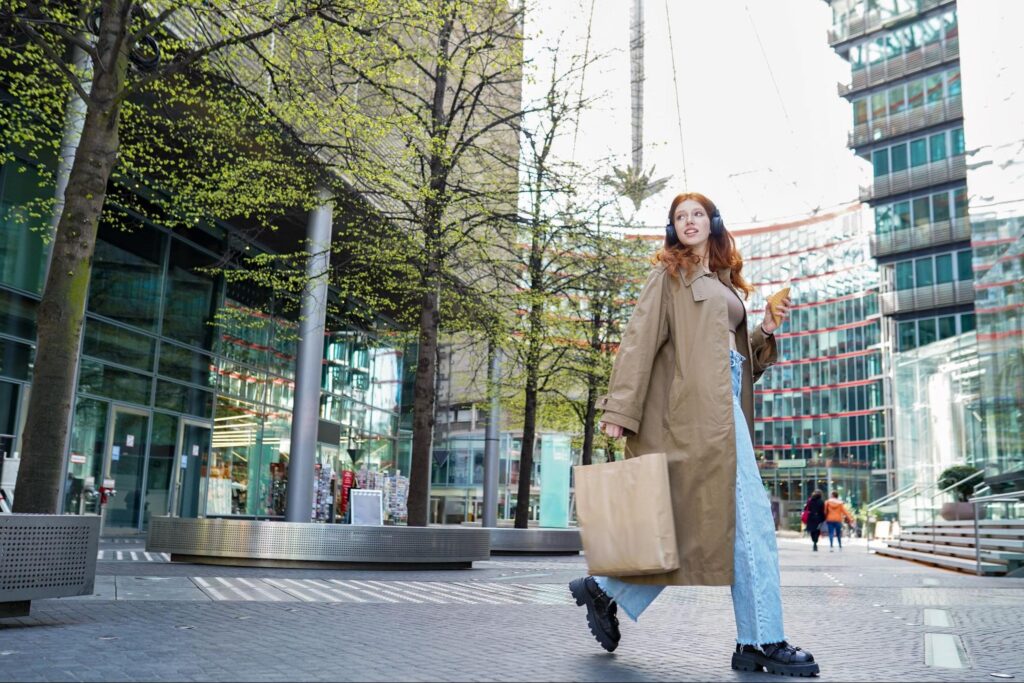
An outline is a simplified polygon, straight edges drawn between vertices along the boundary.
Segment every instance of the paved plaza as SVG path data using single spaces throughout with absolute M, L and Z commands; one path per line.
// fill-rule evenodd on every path
M 146 553 L 142 541 L 103 541 L 94 596 L 34 601 L 30 618 L 0 619 L 0 680 L 117 680 L 574 681 L 773 681 L 775 675 L 733 672 L 728 664 L 734 630 L 729 588 L 669 588 L 637 623 L 623 622 L 621 646 L 614 654 L 605 653 L 588 633 L 583 612 L 569 597 L 566 582 L 586 571 L 583 557 L 495 557 L 468 570 L 430 571 L 288 570 L 170 564 L 162 553 Z M 870 554 L 859 540 L 840 552 L 812 552 L 806 539 L 781 538 L 780 546 L 787 629 L 791 641 L 815 653 L 825 681 L 993 681 L 1008 677 L 1024 682 L 1024 579 L 978 578 Z

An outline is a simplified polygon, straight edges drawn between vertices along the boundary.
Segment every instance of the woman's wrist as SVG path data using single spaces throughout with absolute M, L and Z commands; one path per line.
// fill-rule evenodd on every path
M 761 324 L 760 322 L 760 328 L 763 334 L 770 337 L 774 335 L 774 330 L 770 332 L 769 331 L 765 329 L 763 321 Z

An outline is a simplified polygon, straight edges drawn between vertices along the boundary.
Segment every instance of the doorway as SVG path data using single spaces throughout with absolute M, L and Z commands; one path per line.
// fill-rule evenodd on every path
M 144 473 L 150 417 L 149 411 L 113 405 L 111 418 L 108 423 L 106 442 L 104 475 L 106 479 L 113 479 L 116 493 L 107 503 L 104 529 L 138 530 L 144 501 Z
M 182 418 L 179 423 L 174 473 L 171 482 L 171 508 L 168 514 L 175 516 L 195 518 L 205 511 L 201 509 L 202 496 L 201 487 L 204 478 L 203 474 L 207 468 L 212 435 L 212 427 L 209 423 Z

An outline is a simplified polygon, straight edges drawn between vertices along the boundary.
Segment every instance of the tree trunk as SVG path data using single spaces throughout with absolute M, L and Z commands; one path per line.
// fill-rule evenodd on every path
M 65 202 L 55 233 L 49 272 L 37 316 L 37 340 L 32 386 L 23 436 L 21 463 L 17 479 L 14 511 L 21 513 L 55 513 L 59 511 L 62 466 L 67 447 L 75 377 L 96 236 L 111 171 L 116 161 L 119 144 L 118 127 L 121 107 L 118 97 L 123 87 L 128 61 L 124 38 L 128 1 L 108 0 L 103 5 L 103 15 L 97 49 L 102 65 L 95 69 L 82 133 L 65 192 Z
M 432 277 L 424 294 L 420 319 L 419 344 L 414 389 L 413 425 L 407 525 L 412 526 L 427 526 L 429 522 L 429 498 L 434 418 L 436 361 L 439 320 L 437 291 Z
M 592 464 L 593 460 L 593 449 L 596 412 L 597 390 L 596 379 L 592 373 L 588 377 L 588 388 L 586 408 L 584 423 L 584 438 L 583 442 L 581 464 L 586 465 Z
M 530 493 L 532 479 L 536 425 L 537 395 L 537 370 L 535 366 L 527 367 L 527 379 L 525 391 L 524 423 L 519 463 L 519 475 L 517 499 L 514 528 L 524 529 L 528 528 Z

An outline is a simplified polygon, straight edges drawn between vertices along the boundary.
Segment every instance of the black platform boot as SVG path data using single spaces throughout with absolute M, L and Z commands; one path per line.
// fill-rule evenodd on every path
M 598 585 L 593 577 L 589 576 L 573 580 L 569 585 L 570 590 L 578 605 L 587 607 L 587 620 L 591 632 L 604 649 L 612 653 L 617 647 L 621 636 L 617 616 L 617 607 L 615 603 Z
M 819 667 L 811 654 L 798 647 L 791 646 L 785 641 L 756 647 L 749 645 L 737 645 L 736 650 L 732 656 L 732 668 L 741 671 L 766 671 L 774 674 L 805 677 L 816 676 L 819 672 Z

